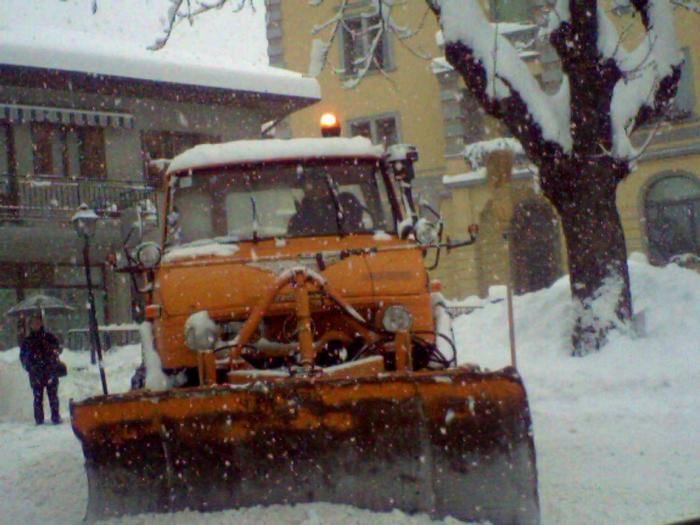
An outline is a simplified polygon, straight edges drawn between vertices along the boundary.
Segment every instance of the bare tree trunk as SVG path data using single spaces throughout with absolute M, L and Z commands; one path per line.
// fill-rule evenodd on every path
M 616 203 L 616 178 L 598 162 L 590 162 L 578 167 L 577 172 L 564 177 L 559 174 L 555 176 L 557 181 L 569 181 L 566 185 L 558 184 L 544 188 L 547 196 L 559 212 L 566 242 L 572 295 L 576 306 L 576 319 L 572 336 L 573 354 L 581 356 L 598 349 L 605 343 L 607 333 L 615 326 L 629 321 L 633 313 L 625 238 Z

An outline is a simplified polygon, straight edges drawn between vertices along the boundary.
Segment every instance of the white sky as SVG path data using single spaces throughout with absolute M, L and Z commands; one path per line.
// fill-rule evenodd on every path
M 107 41 L 124 50 L 131 48 L 144 49 L 155 41 L 161 34 L 163 22 L 167 13 L 168 0 L 98 0 L 98 12 L 93 16 L 91 12 L 91 0 L 2 0 L 0 12 L 0 32 L 22 33 L 25 37 L 29 35 L 39 44 L 51 43 L 57 35 L 64 34 L 77 47 L 89 48 L 95 40 Z M 191 28 L 186 21 L 179 24 L 165 50 L 157 52 L 173 58 L 182 52 L 197 56 L 202 62 L 239 67 L 267 65 L 267 43 L 265 35 L 265 22 L 264 1 L 254 0 L 255 13 L 248 7 L 236 14 L 232 10 L 239 0 L 231 0 L 227 6 L 198 17 Z

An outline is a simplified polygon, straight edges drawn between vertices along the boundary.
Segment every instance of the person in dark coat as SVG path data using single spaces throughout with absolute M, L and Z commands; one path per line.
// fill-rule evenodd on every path
M 358 233 L 366 230 L 363 223 L 363 217 L 364 209 L 360 201 L 355 195 L 350 192 L 343 192 L 338 195 L 338 201 L 343 213 L 343 228 L 346 233 Z
M 306 236 L 338 234 L 338 226 L 335 205 L 327 182 L 321 176 L 314 178 L 305 174 L 303 183 L 304 195 L 300 203 L 296 203 L 297 210 L 295 214 L 290 220 L 288 226 L 288 233 L 292 236 Z
M 52 334 L 44 329 L 41 315 L 33 315 L 30 320 L 30 333 L 22 342 L 20 352 L 20 358 L 23 368 L 27 371 L 34 398 L 34 417 L 37 425 L 44 424 L 43 393 L 46 388 L 51 411 L 51 419 L 54 424 L 61 423 L 59 408 L 58 389 L 59 379 L 58 370 L 60 365 L 59 356 L 61 350 L 59 340 Z

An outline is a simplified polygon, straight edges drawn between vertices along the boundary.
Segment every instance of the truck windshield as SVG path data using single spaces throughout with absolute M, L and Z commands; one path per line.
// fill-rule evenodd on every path
M 196 171 L 189 175 L 177 177 L 172 187 L 168 242 L 171 246 L 205 241 L 234 242 L 274 237 L 290 237 L 370 233 L 377 231 L 393 232 L 397 221 L 392 213 L 387 192 L 379 166 L 375 161 L 335 160 L 331 163 L 291 163 L 241 166 L 216 170 Z

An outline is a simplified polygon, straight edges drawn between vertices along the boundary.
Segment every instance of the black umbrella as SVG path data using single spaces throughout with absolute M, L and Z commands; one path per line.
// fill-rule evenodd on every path
M 67 313 L 75 309 L 58 298 L 43 294 L 36 294 L 20 302 L 7 311 L 5 315 L 14 317 L 27 316 L 39 311 L 42 315 L 46 313 Z

